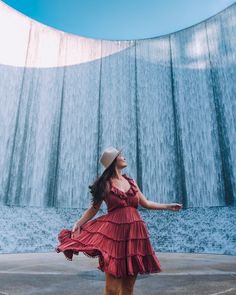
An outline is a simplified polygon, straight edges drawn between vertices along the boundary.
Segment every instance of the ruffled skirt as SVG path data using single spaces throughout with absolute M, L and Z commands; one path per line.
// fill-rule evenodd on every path
M 55 249 L 57 253 L 62 252 L 68 260 L 72 260 L 73 254 L 77 255 L 81 252 L 90 257 L 99 257 L 99 265 L 97 268 L 104 272 L 108 272 L 118 278 L 129 275 L 153 273 L 156 273 L 161 271 L 160 261 L 158 259 L 150 242 L 147 228 L 145 223 L 142 219 L 137 209 L 128 205 L 127 207 L 118 208 L 106 214 L 86 222 L 82 227 L 80 233 L 71 238 L 71 230 L 67 229 L 62 229 L 58 236 L 60 243 Z

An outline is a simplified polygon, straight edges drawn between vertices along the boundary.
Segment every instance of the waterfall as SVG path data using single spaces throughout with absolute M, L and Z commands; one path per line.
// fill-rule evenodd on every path
M 71 208 L 83 208 L 89 205 L 91 196 L 88 187 L 104 169 L 97 161 L 104 148 L 111 144 L 118 148 L 125 145 L 124 152 L 128 165 L 125 172 L 136 180 L 145 196 L 151 200 L 159 202 L 181 202 L 186 207 L 235 206 L 236 192 L 236 48 L 236 4 L 204 22 L 172 34 L 152 39 L 123 41 L 95 40 L 67 34 L 29 20 L 21 16 L 14 16 L 1 2 L 0 17 L 2 29 L 9 26 L 7 16 L 15 17 L 21 26 L 20 32 L 16 27 L 11 35 L 6 36 L 0 31 L 3 47 L 19 55 L 18 63 L 12 65 L 4 63 L 3 48 L 0 54 L 0 204 L 12 206 Z M 18 53 L 12 51 L 17 34 Z

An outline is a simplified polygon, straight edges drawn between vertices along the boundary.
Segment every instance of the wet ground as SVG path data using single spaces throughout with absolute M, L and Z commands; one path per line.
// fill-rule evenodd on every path
M 98 295 L 102 295 L 105 284 L 105 274 L 97 269 L 98 263 L 98 258 L 90 258 L 81 253 L 77 256 L 73 256 L 73 261 L 66 260 L 63 253 L 35 253 L 13 254 L 0 254 L 0 295 L 85 295 L 89 294 Z M 138 275 L 135 285 L 135 295 L 165 295 L 169 294 L 178 295 L 220 295 L 224 294 L 231 295 L 236 294 L 236 256 L 204 254 L 166 253 L 156 253 L 161 263 L 163 271 L 161 273 L 142 275 Z

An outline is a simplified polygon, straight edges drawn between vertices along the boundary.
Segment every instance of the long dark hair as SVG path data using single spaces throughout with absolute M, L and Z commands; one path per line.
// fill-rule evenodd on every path
M 105 199 L 110 190 L 110 178 L 115 175 L 115 168 L 117 160 L 117 156 L 113 161 L 109 166 L 109 167 L 105 169 L 101 175 L 102 176 L 97 177 L 97 178 L 94 182 L 94 183 L 88 186 L 92 195 L 91 204 L 92 206 L 96 206 L 99 202 Z

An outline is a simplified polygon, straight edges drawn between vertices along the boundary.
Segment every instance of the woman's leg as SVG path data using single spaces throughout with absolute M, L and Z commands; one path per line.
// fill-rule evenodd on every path
M 105 272 L 106 278 L 105 287 L 103 295 L 118 295 L 120 294 L 121 286 L 121 278 L 117 278 L 110 274 Z
M 136 275 L 130 276 L 125 277 L 121 279 L 121 290 L 119 294 L 120 295 L 134 295 L 134 285 L 137 277 L 137 273 Z

